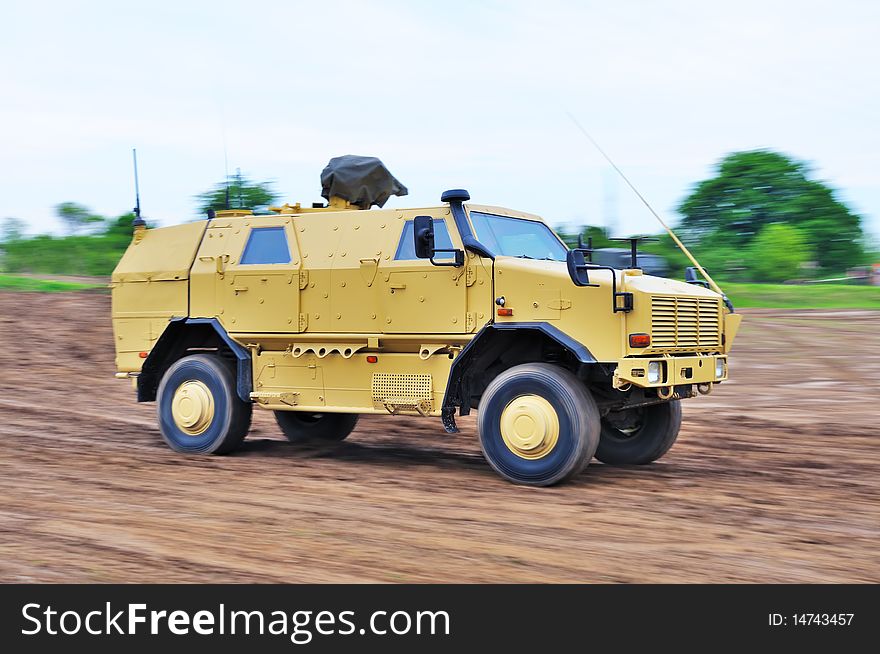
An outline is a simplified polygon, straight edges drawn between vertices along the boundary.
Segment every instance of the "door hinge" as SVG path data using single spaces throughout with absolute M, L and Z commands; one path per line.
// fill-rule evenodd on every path
M 304 333 L 307 329 L 308 325 L 308 313 L 299 313 L 299 331 Z
M 477 275 L 477 271 L 475 266 L 467 266 L 466 271 L 466 286 L 469 287 L 475 283 Z
M 299 286 L 300 290 L 305 289 L 308 284 L 309 280 L 309 270 L 299 270 Z

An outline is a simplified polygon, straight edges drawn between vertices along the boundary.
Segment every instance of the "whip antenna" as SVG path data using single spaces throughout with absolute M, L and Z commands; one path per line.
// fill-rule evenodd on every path
M 133 227 L 138 227 L 145 226 L 145 222 L 141 217 L 141 211 L 139 193 L 139 186 L 136 147 L 132 149 L 133 157 L 133 164 L 136 199 L 136 204 L 133 210 L 135 217 L 132 223 Z
M 678 238 L 624 173 L 613 161 L 610 157 L 570 112 L 566 112 L 567 115 L 574 124 L 620 176 L 663 227 L 675 243 L 682 251 L 699 271 L 711 286 L 713 290 L 722 295 L 725 295 L 721 289 L 708 274 L 686 247 Z
M 225 209 L 230 210 L 230 192 L 229 183 L 228 160 L 225 131 L 225 127 L 224 125 L 223 137 L 224 159 L 224 168 L 225 190 Z

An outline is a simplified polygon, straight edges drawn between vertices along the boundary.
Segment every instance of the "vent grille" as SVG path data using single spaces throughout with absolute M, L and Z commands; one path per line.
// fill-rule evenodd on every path
M 667 296 L 652 296 L 652 308 L 651 349 L 693 350 L 720 347 L 721 329 L 721 309 L 720 300 L 716 299 Z
M 385 409 L 392 413 L 403 411 L 412 411 L 424 414 L 431 411 L 433 407 L 432 384 L 432 375 L 426 374 L 373 373 L 371 387 L 374 406 Z

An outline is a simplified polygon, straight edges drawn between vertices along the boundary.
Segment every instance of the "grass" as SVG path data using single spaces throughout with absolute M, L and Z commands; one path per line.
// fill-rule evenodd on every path
M 47 293 L 76 291 L 106 288 L 106 283 L 88 283 L 43 279 L 13 275 L 0 274 L 0 290 L 5 290 L 29 292 L 40 292 Z
M 736 308 L 818 309 L 871 309 L 880 310 L 880 287 L 836 284 L 786 285 L 733 283 L 720 283 L 721 287 L 731 300 Z

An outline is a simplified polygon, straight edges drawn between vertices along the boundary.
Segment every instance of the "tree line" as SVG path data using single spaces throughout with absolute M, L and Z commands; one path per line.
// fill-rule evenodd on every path
M 718 279 L 771 282 L 841 274 L 853 267 L 878 260 L 878 255 L 868 246 L 860 217 L 838 198 L 836 191 L 815 177 L 809 164 L 772 150 L 764 149 L 732 153 L 721 159 L 711 177 L 696 184 L 676 208 L 681 218 L 673 228 L 708 270 Z M 25 237 L 22 221 L 7 218 L 0 227 L 0 269 L 11 272 L 92 275 L 109 275 L 130 240 L 132 213 L 107 219 L 76 203 L 66 201 L 54 208 L 68 235 Z M 262 209 L 279 199 L 269 182 L 255 182 L 237 173 L 195 197 L 199 213 L 227 208 Z M 656 243 L 643 243 L 642 250 L 665 257 L 676 276 L 690 263 L 664 232 Z M 561 235 L 572 248 L 579 238 L 592 238 L 594 247 L 620 247 L 602 227 L 586 225 Z
M 859 216 L 843 203 L 832 188 L 814 177 L 810 165 L 778 152 L 761 149 L 728 154 L 716 165 L 714 176 L 698 183 L 676 209 L 681 217 L 673 229 L 713 276 L 727 280 L 769 282 L 843 274 L 848 269 L 877 260 L 877 253 L 871 251 Z M 641 249 L 665 257 L 672 269 L 680 274 L 689 263 L 665 232 L 656 243 L 645 243 Z M 582 229 L 583 237 L 593 236 L 594 247 L 620 246 L 608 240 L 608 234 L 596 226 Z M 576 233 L 567 235 L 571 245 L 578 241 Z

